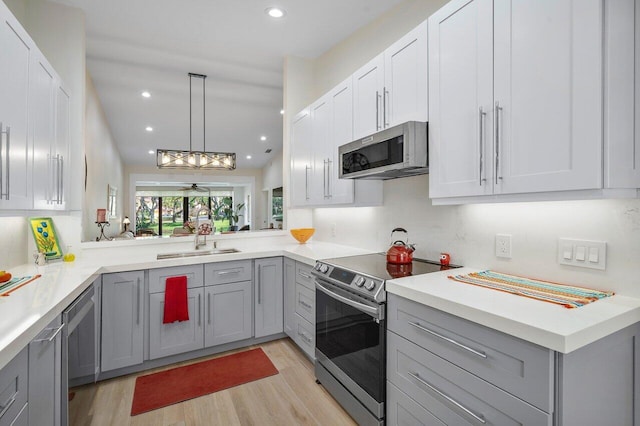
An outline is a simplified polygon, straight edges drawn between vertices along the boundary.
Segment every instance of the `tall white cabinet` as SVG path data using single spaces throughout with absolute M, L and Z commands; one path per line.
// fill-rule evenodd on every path
M 0 180 L 0 209 L 29 209 L 32 205 L 31 193 L 32 187 L 31 162 L 31 147 L 28 130 L 29 118 L 29 73 L 35 46 L 28 35 L 11 14 L 4 3 L 0 3 L 0 67 L 0 91 L 2 98 L 0 105 Z
M 602 70 L 603 4 L 597 0 L 585 0 L 576 8 L 573 1 L 453 0 L 429 18 L 430 197 L 434 198 L 594 189 L 602 188 L 603 78 Z
M 65 177 L 69 170 L 70 120 L 70 97 L 59 77 L 24 29 L 4 4 L 0 2 L 0 92 L 3 98 L 0 107 L 0 209 L 6 210 L 53 209 L 61 210 L 65 208 L 65 186 L 69 184 Z

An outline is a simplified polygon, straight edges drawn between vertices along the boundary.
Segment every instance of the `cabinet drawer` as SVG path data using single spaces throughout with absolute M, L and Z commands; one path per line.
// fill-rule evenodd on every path
M 24 407 L 28 397 L 27 391 L 28 375 L 28 347 L 25 347 L 22 351 L 5 366 L 0 372 L 0 426 L 11 425 Z
M 205 278 L 205 282 L 207 286 L 212 285 L 244 281 L 250 281 L 252 278 L 252 260 L 242 260 L 244 261 L 223 262 L 206 264 L 204 268 Z
M 315 291 L 315 286 L 314 279 L 311 273 L 313 267 L 296 261 L 296 283 L 301 284 L 310 289 Z
M 312 324 L 315 324 L 315 292 L 300 284 L 296 282 L 296 291 L 295 302 L 296 300 L 295 312 Z
M 315 327 L 304 318 L 296 314 L 296 327 L 294 340 L 298 345 L 307 355 L 313 359 L 315 359 Z
M 396 387 L 391 382 L 387 381 L 387 411 L 386 424 L 390 426 L 446 426 L 444 423 Z
M 547 412 L 551 412 L 553 404 L 553 351 L 460 318 L 409 300 L 394 295 L 390 295 L 387 307 L 388 319 L 388 329 L 441 357 Z
M 187 276 L 187 284 L 188 288 L 202 287 L 204 282 L 203 275 L 203 269 L 202 265 L 193 265 L 189 266 L 181 266 L 164 268 L 152 269 L 149 270 L 149 292 L 151 293 L 164 292 L 167 278 L 179 276 Z
M 477 425 L 481 423 L 498 426 L 524 425 L 529 426 L 552 425 L 552 415 L 538 409 L 510 394 L 422 348 L 391 332 L 388 336 L 388 355 L 387 364 L 388 380 L 447 425 Z

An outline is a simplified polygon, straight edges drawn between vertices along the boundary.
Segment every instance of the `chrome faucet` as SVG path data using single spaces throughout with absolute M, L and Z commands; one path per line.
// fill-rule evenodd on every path
M 208 208 L 204 207 L 200 207 L 196 212 L 195 219 L 195 230 L 194 249 L 197 250 L 201 247 L 203 247 L 207 245 L 206 236 L 213 231 L 213 227 L 205 232 L 201 233 L 200 217 L 200 213 L 204 210 L 207 212 L 211 212 Z M 200 237 L 203 236 L 202 240 Z M 215 241 L 214 246 L 215 248 Z

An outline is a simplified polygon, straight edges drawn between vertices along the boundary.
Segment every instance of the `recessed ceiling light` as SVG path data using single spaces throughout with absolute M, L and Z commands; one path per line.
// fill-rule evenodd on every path
M 144 129 L 148 132 L 152 132 L 153 130 L 154 129 L 150 126 L 148 126 Z
M 247 155 L 246 158 L 246 159 L 250 159 L 253 157 L 251 155 Z
M 155 154 L 155 151 L 153 150 L 149 150 L 148 153 L 151 154 Z
M 284 115 L 285 111 L 284 109 L 281 109 L 280 112 L 281 115 Z
M 260 139 L 262 141 L 266 141 L 267 137 L 265 136 L 261 136 Z
M 283 18 L 286 13 L 284 10 L 276 7 L 270 7 L 265 10 L 265 11 L 270 17 L 275 18 Z
M 151 96 L 150 92 L 146 91 L 144 91 L 141 93 L 142 97 L 146 98 L 150 98 Z

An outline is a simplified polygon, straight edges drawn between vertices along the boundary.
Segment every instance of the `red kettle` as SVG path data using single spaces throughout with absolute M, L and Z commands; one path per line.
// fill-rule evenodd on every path
M 415 249 L 414 245 L 408 243 L 408 234 L 406 230 L 402 228 L 394 228 L 391 233 L 392 240 L 395 232 L 402 232 L 406 234 L 406 241 L 401 240 L 397 240 L 393 242 L 391 246 L 386 253 L 387 263 L 396 264 L 408 264 L 412 263 L 413 259 L 413 253 Z

